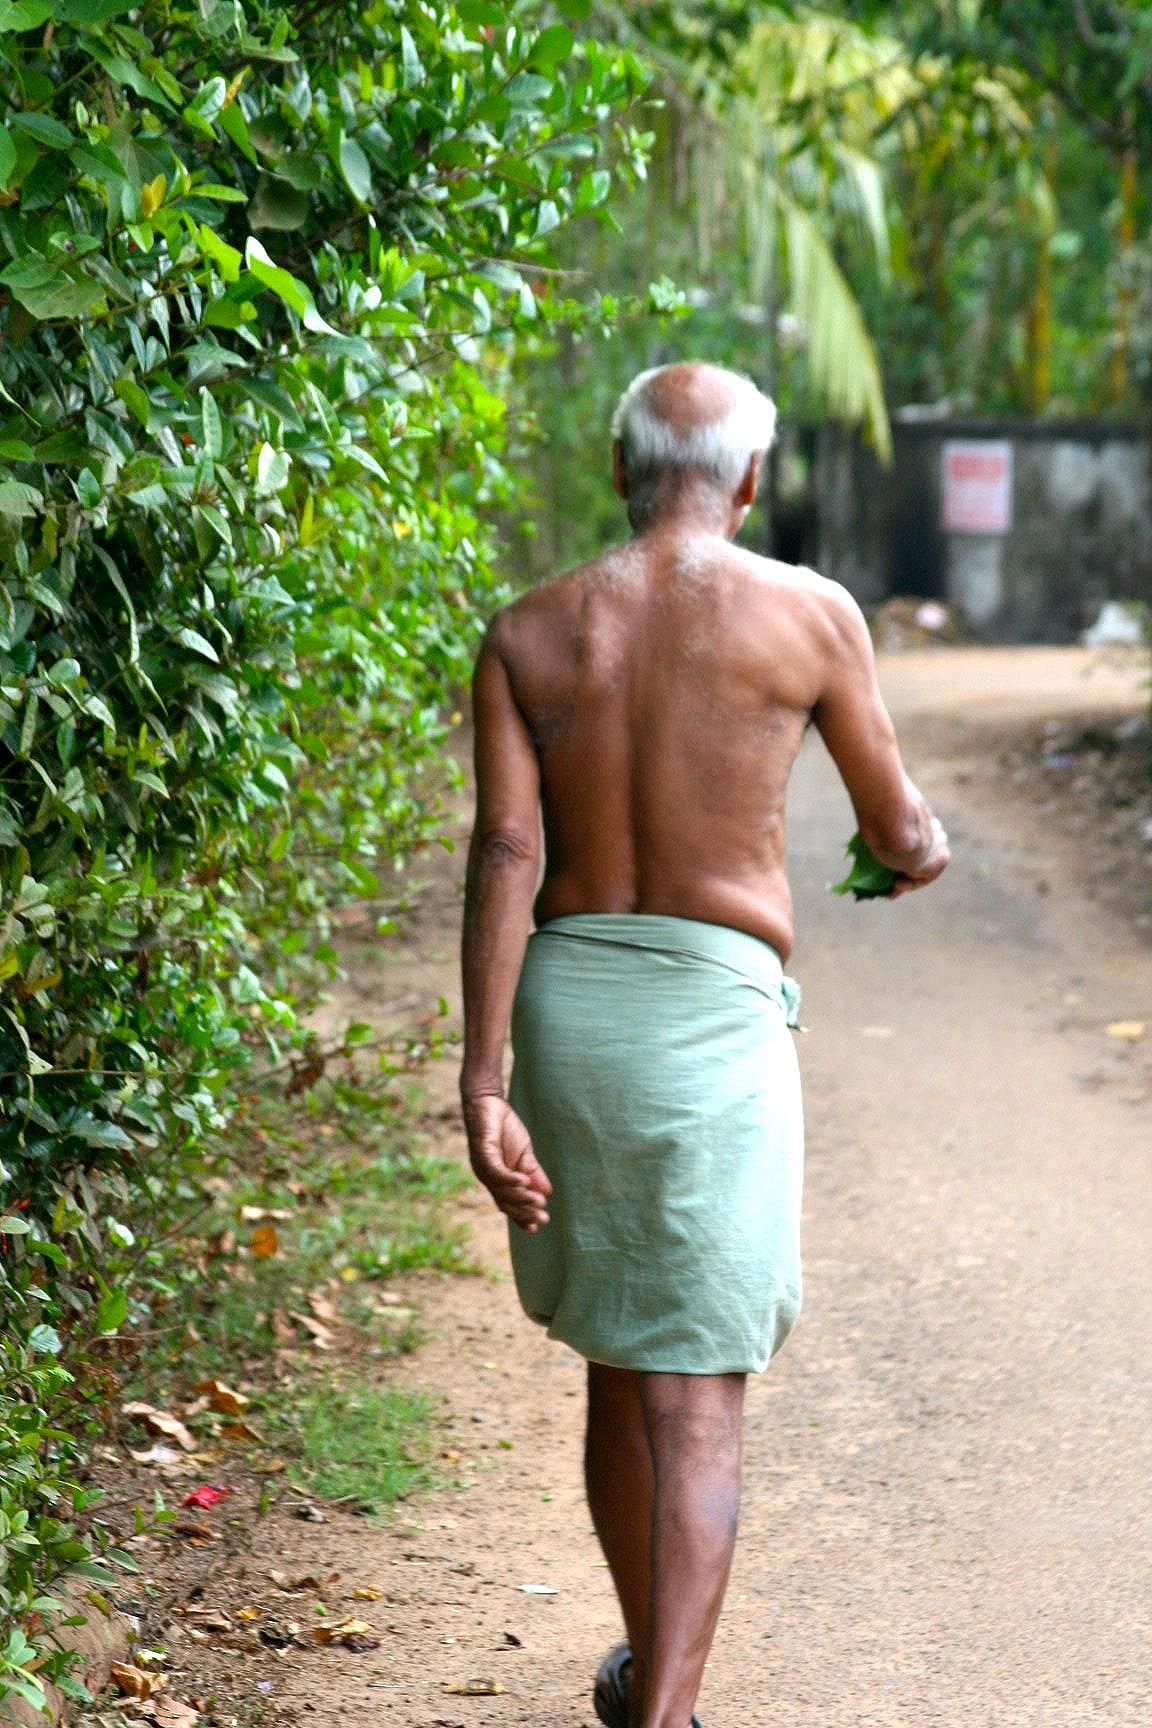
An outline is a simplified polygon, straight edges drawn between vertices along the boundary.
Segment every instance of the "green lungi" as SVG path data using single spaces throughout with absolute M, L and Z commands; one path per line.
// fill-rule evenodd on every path
M 798 1066 L 789 1027 L 797 1025 L 798 992 L 772 947 L 749 934 L 701 921 L 637 914 L 584 914 L 553 919 L 531 935 L 514 1005 L 511 1104 L 524 1121 L 553 1187 L 549 1225 L 534 1236 L 509 1228 L 517 1290 L 527 1314 L 591 1361 L 638 1370 L 708 1374 L 763 1370 L 788 1336 L 802 1303 L 799 1233 L 803 1166 L 803 1119 Z

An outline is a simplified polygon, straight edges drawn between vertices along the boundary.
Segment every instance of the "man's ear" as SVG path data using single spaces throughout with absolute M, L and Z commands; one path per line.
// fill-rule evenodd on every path
M 756 452 L 751 458 L 746 471 L 733 500 L 736 507 L 747 510 L 753 503 L 757 495 L 764 458 L 764 452 Z
M 622 499 L 627 500 L 630 488 L 626 468 L 622 444 L 620 440 L 615 440 L 613 444 L 613 480 L 615 491 Z

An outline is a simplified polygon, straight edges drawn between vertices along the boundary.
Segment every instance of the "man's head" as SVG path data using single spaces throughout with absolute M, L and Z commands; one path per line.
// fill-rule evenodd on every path
M 738 528 L 755 496 L 763 457 L 774 442 L 776 407 L 747 377 L 706 363 L 688 362 L 659 367 L 639 374 L 620 397 L 612 421 L 616 489 L 626 502 L 633 530 L 641 532 L 690 494 L 694 501 L 712 505 L 717 516 L 727 510 L 729 533 Z

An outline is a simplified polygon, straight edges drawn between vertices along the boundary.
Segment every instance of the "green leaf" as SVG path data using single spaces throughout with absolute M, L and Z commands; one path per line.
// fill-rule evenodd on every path
M 305 430 L 304 422 L 291 397 L 277 385 L 264 378 L 252 377 L 237 381 L 235 388 L 243 395 L 255 401 L 275 414 L 281 423 L 301 432 Z
M 117 565 L 110 555 L 99 544 L 93 544 L 93 551 L 98 560 L 102 563 L 127 612 L 129 628 L 129 644 L 130 664 L 135 665 L 139 662 L 139 640 L 137 616 L 131 596 Z
M 124 1289 L 115 1289 L 106 1293 L 97 1306 L 95 1317 L 96 1330 L 102 1334 L 117 1331 L 127 1318 L 128 1312 L 128 1296 Z
M 289 478 L 291 467 L 291 457 L 287 452 L 264 442 L 261 446 L 257 458 L 256 489 L 259 496 L 269 496 L 281 490 Z
M 83 26 L 91 26 L 108 20 L 135 8 L 140 0 L 58 0 L 55 10 L 62 21 Z
M 182 627 L 174 632 L 175 640 L 212 662 L 219 663 L 219 655 L 212 643 L 198 632 L 188 627 Z
M 551 232 L 560 226 L 561 219 L 559 209 L 553 200 L 549 199 L 541 202 L 537 211 L 535 233 L 534 237 L 538 239 Z
M 74 279 L 55 269 L 35 255 L 15 261 L 0 273 L 0 280 L 9 287 L 14 297 L 38 319 L 76 316 L 104 303 L 104 291 L 100 284 L 90 278 Z
M 37 1324 L 29 1333 L 27 1343 L 32 1352 L 41 1354 L 58 1355 L 62 1348 L 62 1341 L 57 1329 L 47 1324 Z
M 30 111 L 17 111 L 8 113 L 6 124 L 10 127 L 23 131 L 40 143 L 51 149 L 69 149 L 76 141 L 68 128 L 61 122 L 46 113 Z
M 214 506 L 204 505 L 197 507 L 198 514 L 206 521 L 221 541 L 230 548 L 233 544 L 231 528 L 227 519 L 219 509 Z
M 265 174 L 258 181 L 255 194 L 248 207 L 248 219 L 252 228 L 262 228 L 280 231 L 289 231 L 299 228 L 307 219 L 311 207 L 308 193 L 297 189 L 276 176 Z
M 18 33 L 37 28 L 50 18 L 53 10 L 50 0 L 15 0 L 15 3 L 0 4 L 0 33 Z
M 373 198 L 373 186 L 371 170 L 367 156 L 356 140 L 341 132 L 339 146 L 339 166 L 346 182 L 355 197 L 362 203 L 370 203 Z
M 150 412 L 150 404 L 148 396 L 144 389 L 131 377 L 124 376 L 116 380 L 114 387 L 115 393 L 125 404 L 142 427 L 147 428 Z
M 190 188 L 188 196 L 206 197 L 215 201 L 230 203 L 246 203 L 249 195 L 241 188 L 214 182 L 200 182 Z
M 33 516 L 43 509 L 44 501 L 43 495 L 36 487 L 14 480 L 0 481 L 0 514 L 19 519 Z
M 272 290 L 288 306 L 300 316 L 306 328 L 311 331 L 335 336 L 340 335 L 317 312 L 310 289 L 286 270 L 274 264 L 262 244 L 254 236 L 250 236 L 245 247 L 245 261 L 249 271 L 258 281 Z
M 400 31 L 401 49 L 402 83 L 405 89 L 415 89 L 424 82 L 426 74 L 413 38 L 407 27 L 402 26 Z
M 205 387 L 201 387 L 200 400 L 203 448 L 212 459 L 217 459 L 223 454 L 223 430 L 220 412 L 210 391 Z
M 239 280 L 243 263 L 243 256 L 238 250 L 222 240 L 206 225 L 198 225 L 196 232 L 196 238 L 204 255 L 216 264 L 225 283 Z
M 17 161 L 17 151 L 6 128 L 0 126 L 0 188 L 6 186 L 12 171 Z
M 144 100 L 156 104 L 171 113 L 174 105 L 158 82 L 149 77 L 134 63 L 125 56 L 115 51 L 97 36 L 87 38 L 86 48 L 113 81 L 126 87 Z
M 32 1225 L 26 1220 L 17 1216 L 1 1216 L 0 1221 L 0 1235 L 25 1235 L 31 1233 Z
M 546 71 L 552 71 L 563 61 L 571 55 L 575 47 L 575 35 L 565 24 L 555 24 L 545 29 L 532 45 L 528 57 L 529 63 Z
M 845 850 L 852 863 L 849 874 L 841 881 L 831 886 L 829 891 L 838 895 L 853 894 L 856 900 L 887 897 L 898 879 L 898 873 L 880 863 L 857 831 L 847 843 Z

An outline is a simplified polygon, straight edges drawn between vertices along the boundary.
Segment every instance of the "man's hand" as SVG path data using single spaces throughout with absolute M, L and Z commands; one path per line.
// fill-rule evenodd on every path
M 463 1110 L 472 1168 L 479 1181 L 487 1188 L 501 1211 L 530 1235 L 549 1223 L 547 1201 L 553 1186 L 535 1156 L 527 1129 L 504 1098 L 494 1094 L 464 1097 Z
M 931 847 L 925 862 L 915 870 L 902 872 L 887 897 L 893 899 L 926 886 L 936 880 L 947 866 L 951 856 L 946 833 L 939 819 L 933 816 Z

